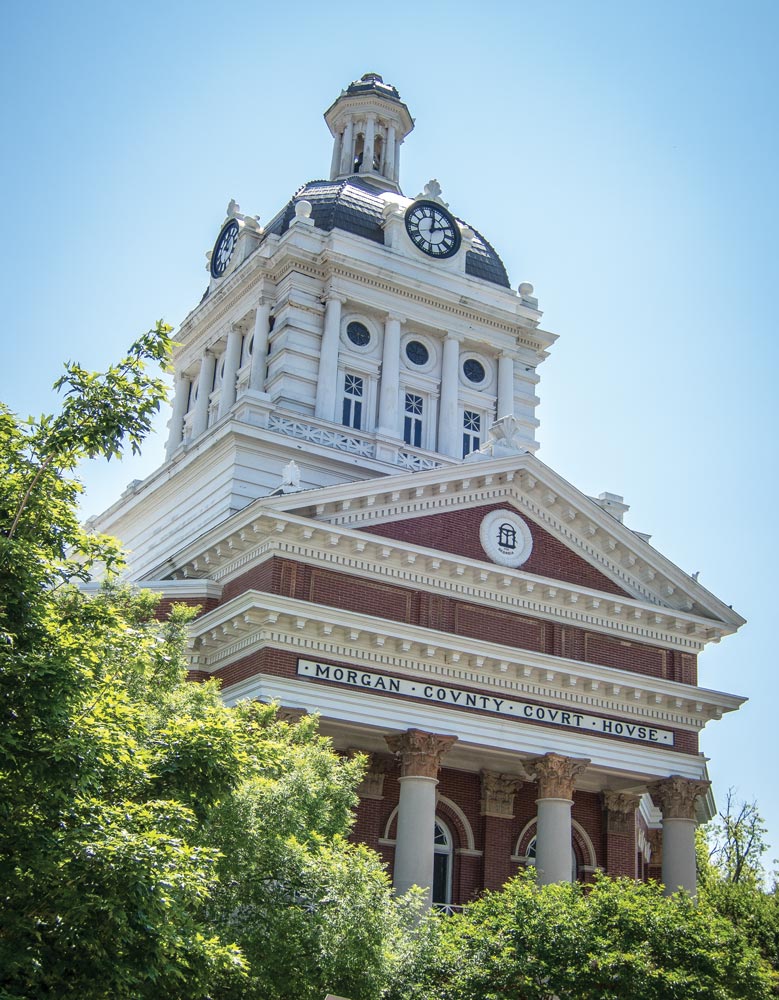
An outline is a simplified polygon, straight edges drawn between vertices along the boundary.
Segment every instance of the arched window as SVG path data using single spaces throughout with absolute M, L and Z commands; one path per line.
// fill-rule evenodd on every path
M 359 172 L 363 162 L 364 144 L 364 135 L 360 132 L 357 136 L 354 147 L 353 168 L 354 174 Z
M 525 855 L 529 864 L 534 865 L 536 857 L 536 849 L 537 839 L 534 835 L 526 847 Z M 571 874 L 570 881 L 575 883 L 578 879 L 579 867 L 575 850 L 572 843 L 571 850 Z
M 433 905 L 439 909 L 446 909 L 451 905 L 452 889 L 453 843 L 451 832 L 441 819 L 436 816 L 434 832 L 434 862 L 432 896 Z

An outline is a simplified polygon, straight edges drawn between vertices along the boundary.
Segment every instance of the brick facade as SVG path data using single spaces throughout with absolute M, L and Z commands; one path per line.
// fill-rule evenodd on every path
M 508 510 L 516 513 L 516 508 L 506 503 L 471 507 L 400 521 L 376 524 L 362 529 L 370 533 L 482 561 L 490 561 L 479 540 L 481 522 L 487 514 L 494 510 Z M 612 580 L 534 522 L 522 512 L 533 539 L 532 553 L 521 569 L 525 572 L 625 597 L 629 595 Z
M 227 601 L 249 589 L 256 589 L 309 602 L 356 612 L 467 637 L 497 642 L 510 646 L 690 684 L 697 683 L 696 656 L 636 641 L 619 639 L 574 626 L 562 625 L 533 617 L 383 582 L 378 582 L 273 556 L 225 584 L 222 602 Z

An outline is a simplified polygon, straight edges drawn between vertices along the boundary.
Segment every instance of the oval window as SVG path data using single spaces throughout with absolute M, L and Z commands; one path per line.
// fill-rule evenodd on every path
M 371 337 L 369 330 L 365 325 L 354 320 L 347 325 L 347 337 L 355 346 L 364 347 L 369 344 Z
M 468 380 L 476 384 L 482 383 L 486 377 L 486 372 L 484 366 L 477 360 L 473 358 L 468 358 L 463 365 L 463 373 Z
M 406 346 L 405 350 L 408 360 L 413 364 L 421 366 L 426 364 L 429 359 L 429 352 L 426 346 L 422 343 L 418 341 L 410 341 Z

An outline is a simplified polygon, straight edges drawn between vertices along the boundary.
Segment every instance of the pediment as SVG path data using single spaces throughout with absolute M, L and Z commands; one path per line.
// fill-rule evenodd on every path
M 503 508 L 517 511 L 528 525 L 533 536 L 533 552 L 521 571 L 610 595 L 621 595 L 666 609 L 705 618 L 720 626 L 719 635 L 735 631 L 745 620 L 655 549 L 651 544 L 574 487 L 529 452 L 483 462 L 391 476 L 274 498 L 273 507 L 323 522 L 477 560 L 490 561 L 479 542 L 479 523 L 489 510 Z
M 488 515 L 498 511 L 520 514 L 530 533 L 529 557 L 518 567 L 525 573 L 623 597 L 632 596 L 606 573 L 585 560 L 568 545 L 529 517 L 508 499 L 501 503 L 450 509 L 436 513 L 394 521 L 386 521 L 366 526 L 363 530 L 385 537 L 480 561 L 493 561 L 481 542 L 481 526 Z

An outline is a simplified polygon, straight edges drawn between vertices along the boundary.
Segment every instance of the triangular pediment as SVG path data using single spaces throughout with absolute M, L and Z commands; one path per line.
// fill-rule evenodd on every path
M 481 527 L 487 517 L 495 512 L 520 513 L 517 506 L 509 500 L 501 503 L 449 509 L 438 513 L 369 525 L 363 529 L 381 536 L 480 561 L 492 561 L 481 540 Z M 525 573 L 623 597 L 632 596 L 605 572 L 589 563 L 564 542 L 523 513 L 523 521 L 530 531 L 529 555 L 519 565 Z
M 504 507 L 517 511 L 528 524 L 534 540 L 533 553 L 521 571 L 612 595 L 622 595 L 667 609 L 706 618 L 722 626 L 722 634 L 736 630 L 745 620 L 655 549 L 651 544 L 528 452 L 489 461 L 392 476 L 273 498 L 274 508 L 346 528 L 370 532 L 426 548 L 489 561 L 479 542 L 478 522 L 489 509 Z

